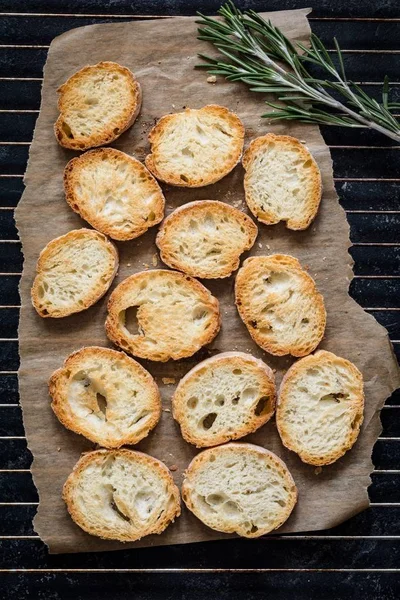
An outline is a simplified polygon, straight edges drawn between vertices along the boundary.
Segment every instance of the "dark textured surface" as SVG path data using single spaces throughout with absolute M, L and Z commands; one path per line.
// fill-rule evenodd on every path
M 196 8 L 211 14 L 220 4 L 212 0 L 189 2 L 185 0 L 111 0 L 0 0 L 0 31 L 0 568 L 22 570 L 0 574 L 0 596 L 11 600 L 28 598 L 48 600 L 68 598 L 157 600 L 166 598 L 199 599 L 317 599 L 365 598 L 373 600 L 395 600 L 400 593 L 400 391 L 392 395 L 382 412 L 383 431 L 372 453 L 375 467 L 370 488 L 371 508 L 334 529 L 309 535 L 248 541 L 237 540 L 90 555 L 50 556 L 32 529 L 32 519 L 38 499 L 29 471 L 31 460 L 22 425 L 15 371 L 18 367 L 17 327 L 19 310 L 18 283 L 23 261 L 12 214 L 23 190 L 22 178 L 40 102 L 41 76 L 48 45 L 56 35 L 80 25 L 121 20 L 138 15 L 193 14 Z M 337 190 L 350 223 L 355 277 L 350 288 L 352 296 L 387 328 L 400 359 L 400 200 L 399 150 L 391 140 L 369 130 L 322 127 L 322 133 L 332 152 Z M 381 88 L 369 82 L 381 82 L 385 73 L 390 76 L 392 98 L 400 102 L 400 9 L 398 0 L 337 0 L 314 0 L 311 27 L 331 49 L 333 35 L 340 40 L 350 76 L 362 83 L 364 89 L 378 100 Z M 308 5 L 301 0 L 243 0 L 239 5 L 260 10 L 280 10 Z M 211 572 L 187 573 L 184 569 L 263 569 L 268 571 L 247 573 Z M 171 573 L 134 573 L 134 569 L 177 569 Z M 107 570 L 99 573 L 75 571 L 84 570 Z M 24 49 L 15 45 L 37 46 Z M 112 569 L 129 570 L 118 574 Z

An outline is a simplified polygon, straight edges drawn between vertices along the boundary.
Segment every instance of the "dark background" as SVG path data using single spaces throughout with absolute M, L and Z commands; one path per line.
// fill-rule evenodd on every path
M 220 1 L 72 0 L 0 0 L 0 599 L 60 599 L 204 599 L 324 599 L 360 598 L 378 600 L 400 598 L 400 393 L 395 393 L 387 402 L 381 414 L 383 431 L 372 453 L 375 467 L 370 488 L 371 508 L 333 530 L 301 535 L 272 536 L 266 539 L 228 541 L 87 555 L 50 556 L 31 526 L 38 499 L 29 471 L 31 459 L 24 435 L 17 389 L 18 349 L 18 282 L 22 267 L 22 255 L 12 213 L 23 191 L 22 179 L 39 107 L 42 71 L 51 39 L 68 29 L 89 24 L 132 19 L 142 15 L 189 15 L 199 10 L 212 15 L 220 5 Z M 400 359 L 400 197 L 399 147 L 392 141 L 372 131 L 322 127 L 322 133 L 333 154 L 336 187 L 350 223 L 355 276 L 350 288 L 354 298 L 388 328 L 397 355 Z M 398 0 L 314 0 L 310 25 L 330 49 L 335 35 L 340 41 L 349 78 L 361 83 L 366 91 L 378 98 L 385 72 L 391 81 L 391 97 L 400 102 L 400 4 Z M 304 0 L 243 0 L 238 6 L 263 11 L 299 8 L 310 5 Z

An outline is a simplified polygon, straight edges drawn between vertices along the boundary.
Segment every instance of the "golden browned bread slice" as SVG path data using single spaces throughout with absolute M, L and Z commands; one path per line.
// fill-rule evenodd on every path
M 125 153 L 112 148 L 103 148 L 90 151 L 72 159 L 66 166 L 64 174 L 64 185 L 67 201 L 71 208 L 96 229 L 116 240 L 129 240 L 139 236 L 161 221 L 164 215 L 164 196 L 157 182 L 142 163 Z
M 167 467 L 160 461 L 143 453 L 126 449 L 118 450 L 99 450 L 83 454 L 65 483 L 63 491 L 63 497 L 70 515 L 77 525 L 90 534 L 105 539 L 112 539 L 124 542 L 139 540 L 146 535 L 162 533 L 171 522 L 180 515 L 180 503 L 179 492 Z
M 31 290 L 32 302 L 39 315 L 43 317 L 64 317 L 86 309 L 96 303 L 108 290 L 116 274 L 118 267 L 118 254 L 114 245 L 103 234 L 93 230 L 83 228 L 74 230 L 49 242 L 40 254 L 37 265 L 37 274 Z
M 320 342 L 324 334 L 326 322 L 326 313 L 323 299 L 310 275 L 303 269 L 297 259 L 286 255 L 271 255 L 248 258 L 238 272 L 235 285 L 236 304 L 240 315 L 254 341 L 267 352 L 279 356 L 290 354 L 294 356 L 305 356 L 314 350 Z
M 112 142 L 133 124 L 139 112 L 141 104 L 141 87 L 130 70 L 116 63 L 106 61 L 90 66 L 86 66 L 70 77 L 58 90 L 59 95 L 58 106 L 60 114 L 55 124 L 55 134 L 58 141 L 64 147 L 76 150 L 85 150 Z
M 257 236 L 258 230 L 252 219 L 241 211 L 223 202 L 206 200 L 191 202 L 177 209 L 168 216 L 162 224 L 156 239 L 156 243 L 160 250 L 162 260 L 169 266 L 195 277 L 206 278 L 220 278 L 227 277 L 239 267 L 239 260 L 242 253 L 252 247 Z
M 58 369 L 50 378 L 49 389 L 52 400 L 52 409 L 62 424 L 69 429 L 106 448 L 117 448 L 125 444 L 130 445 L 135 444 L 148 435 L 158 422 L 161 414 L 161 402 L 159 390 L 152 376 L 137 362 L 122 352 L 102 347 L 85 347 L 67 357 L 62 368 Z
M 131 354 L 146 359 L 157 361 L 177 360 L 192 355 L 203 346 L 211 342 L 218 333 L 220 326 L 219 303 L 202 284 L 188 276 L 177 272 L 158 269 L 136 273 L 119 284 L 110 296 L 106 324 L 107 335 L 113 342 Z
M 191 462 L 186 472 L 182 488 L 182 497 L 187 507 L 208 527 L 226 533 L 236 533 L 241 536 L 251 538 L 262 536 L 279 527 L 288 519 L 297 501 L 297 490 L 292 477 L 285 464 L 273 453 L 259 446 L 243 443 L 230 443 L 202 451 Z
M 326 351 L 318 351 L 313 355 L 308 356 L 294 363 L 284 376 L 280 389 L 277 413 L 277 427 L 283 443 L 286 447 L 298 454 L 303 462 L 319 466 L 331 464 L 346 453 L 353 445 L 357 439 L 363 419 L 364 398 L 362 374 L 350 361 Z
M 199 109 L 187 109 L 183 112 L 167 115 L 161 118 L 149 135 L 149 139 L 151 146 L 151 153 L 146 158 L 146 165 L 153 174 L 160 180 L 172 185 L 187 187 L 199 187 L 215 183 L 229 173 L 239 161 L 243 150 L 244 134 L 244 127 L 239 117 L 222 106 L 214 105 L 209 105 Z
M 276 396 L 274 375 L 272 370 L 262 361 L 248 354 L 237 352 L 225 352 L 201 362 L 185 375 L 179 383 L 172 400 L 173 416 L 180 425 L 182 435 L 186 441 L 200 447 L 214 446 L 232 440 L 237 439 L 255 431 L 267 422 L 274 413 Z
M 320 172 L 317 164 L 309 151 L 298 139 L 283 135 L 275 135 L 271 133 L 253 140 L 244 154 L 242 163 L 246 171 L 244 182 L 246 201 L 251 211 L 261 222 L 269 225 L 284 221 L 289 229 L 298 230 L 306 229 L 317 214 L 321 198 L 322 185 Z

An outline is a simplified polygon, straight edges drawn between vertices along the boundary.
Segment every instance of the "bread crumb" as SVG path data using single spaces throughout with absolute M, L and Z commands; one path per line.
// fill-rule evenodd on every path
M 322 471 L 322 467 L 320 466 L 318 466 L 314 471 L 315 475 L 319 475 Z
M 57 447 L 57 452 L 60 452 L 61 451 L 61 447 Z
M 149 268 L 149 264 L 147 263 L 142 263 L 146 270 L 147 269 Z
M 323 257 L 322 259 L 324 262 L 327 258 L 328 257 Z
M 163 409 L 163 412 L 167 412 L 170 413 L 171 411 L 171 409 L 167 408 Z
M 178 470 L 178 466 L 174 464 L 175 465 L 171 465 L 169 468 L 170 471 L 176 471 Z
M 266 247 L 269 251 L 270 249 L 270 245 L 266 244 Z
M 127 263 L 127 266 L 130 267 L 131 265 L 131 263 Z
M 156 253 L 152 256 L 152 263 L 154 267 L 156 267 L 158 263 L 158 257 Z
M 262 246 L 263 248 L 262 243 L 259 242 L 258 245 L 261 250 Z
M 215 75 L 210 75 L 212 76 L 207 77 L 207 82 L 210 83 L 216 83 L 217 79 Z
M 176 381 L 174 377 L 164 377 L 163 376 L 162 381 L 165 385 L 174 384 L 175 384 Z

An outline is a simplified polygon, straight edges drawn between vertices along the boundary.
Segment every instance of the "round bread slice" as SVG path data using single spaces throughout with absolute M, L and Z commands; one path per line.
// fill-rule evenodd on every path
M 227 277 L 239 267 L 240 255 L 252 247 L 256 239 L 258 230 L 252 219 L 241 211 L 225 203 L 217 201 L 206 200 L 192 202 L 178 208 L 167 217 L 162 224 L 156 239 L 156 243 L 160 250 L 162 260 L 169 266 L 195 277 L 206 278 L 220 278 Z
M 246 171 L 244 183 L 246 201 L 251 211 L 258 220 L 268 225 L 275 224 L 281 221 L 285 221 L 288 228 L 294 230 L 302 230 L 307 228 L 315 217 L 320 203 L 322 190 L 321 175 L 317 164 L 310 152 L 298 139 L 283 135 L 275 135 L 271 133 L 253 140 L 244 154 L 242 163 Z
M 273 372 L 265 363 L 248 354 L 237 352 L 225 352 L 201 362 L 186 374 L 178 385 L 172 400 L 173 416 L 180 425 L 183 438 L 188 442 L 200 447 L 214 446 L 232 440 L 240 438 L 255 431 L 267 422 L 273 415 L 276 401 L 275 380 Z
M 109 299 L 106 326 L 107 335 L 117 345 L 134 356 L 155 361 L 178 360 L 192 355 L 203 346 L 211 342 L 218 333 L 220 326 L 219 303 L 204 286 L 194 279 L 179 272 L 156 269 L 133 274 L 116 287 Z
M 163 219 L 165 200 L 162 192 L 157 182 L 142 163 L 125 153 L 112 148 L 103 148 L 90 151 L 72 159 L 67 165 L 64 172 L 64 185 L 67 201 L 71 208 L 96 229 L 116 240 L 129 240 L 140 236 Z
M 66 148 L 77 150 L 84 150 L 110 143 L 116 139 L 133 124 L 140 110 L 142 94 L 140 86 L 132 72 L 127 68 L 113 62 L 106 61 L 90 66 L 86 66 L 74 74 L 57 90 L 59 94 L 58 107 L 60 114 L 54 127 L 56 137 L 60 145 Z
M 244 127 L 239 117 L 222 106 L 214 105 L 209 105 L 199 109 L 186 109 L 184 112 L 166 115 L 160 119 L 149 135 L 151 150 L 145 161 L 148 168 L 158 179 L 172 185 L 186 187 L 200 187 L 215 183 L 221 179 L 233 169 L 239 161 L 242 153 L 244 140 Z
M 208 527 L 226 533 L 236 533 L 241 536 L 249 538 L 260 537 L 280 527 L 289 517 L 297 501 L 297 490 L 293 479 L 284 462 L 271 452 L 259 446 L 243 443 L 230 443 L 202 451 L 191 462 L 186 472 L 182 488 L 182 497 L 187 507 Z
M 294 363 L 284 376 L 280 390 L 276 417 L 278 430 L 283 444 L 289 449 L 297 453 L 303 462 L 318 466 L 331 464 L 345 454 L 354 444 L 357 439 L 363 419 L 364 398 L 362 373 L 351 362 L 328 351 L 319 351 L 312 355 L 308 356 Z
M 167 467 L 159 460 L 140 452 L 124 449 L 118 450 L 99 450 L 83 454 L 66 481 L 63 490 L 63 499 L 72 518 L 79 527 L 91 535 L 106 539 L 118 540 L 122 542 L 130 542 L 138 540 L 147 535 L 162 533 L 171 522 L 180 515 L 180 503 L 179 492 Z
M 122 352 L 100 347 L 85 347 L 67 357 L 62 368 L 58 369 L 50 378 L 49 385 L 53 411 L 62 424 L 69 429 L 106 448 L 117 448 L 125 444 L 130 445 L 138 443 L 157 425 L 161 414 L 161 400 L 159 390 L 152 376 L 137 362 Z
M 77 230 L 73 230 L 64 235 L 54 239 L 44 248 L 40 254 L 36 268 L 37 272 L 31 292 L 33 305 L 41 317 L 52 317 L 57 318 L 64 317 L 86 309 L 96 303 L 108 290 L 116 274 L 119 262 L 116 247 L 103 234 L 93 230 L 83 228 Z
M 323 299 L 310 275 L 303 269 L 296 258 L 285 255 L 271 255 L 248 258 L 238 272 L 235 285 L 236 304 L 240 315 L 254 341 L 262 348 L 273 355 L 280 356 L 289 354 L 298 357 L 307 355 L 315 349 L 323 338 L 326 322 L 326 313 Z

